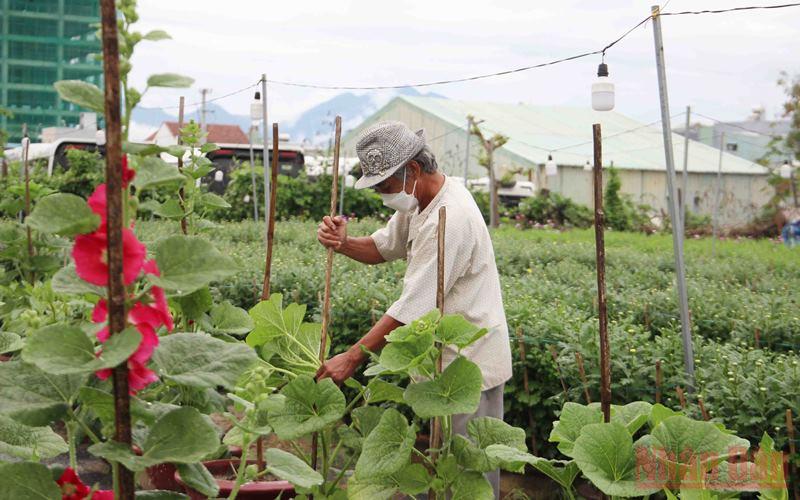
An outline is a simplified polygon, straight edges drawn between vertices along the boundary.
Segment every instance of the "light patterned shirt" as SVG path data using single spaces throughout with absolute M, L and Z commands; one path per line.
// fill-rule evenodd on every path
M 507 381 L 511 376 L 512 367 L 508 331 L 502 300 L 500 283 L 490 236 L 481 214 L 471 194 L 462 184 L 446 177 L 442 188 L 425 209 L 407 213 L 396 212 L 385 227 L 371 234 L 376 247 L 386 261 L 405 258 L 408 262 L 401 296 L 385 313 L 405 325 L 436 308 L 436 291 L 439 206 L 446 207 L 444 303 L 445 314 L 459 314 L 475 325 L 488 329 L 489 333 L 470 346 L 462 350 L 462 354 L 479 366 L 483 376 L 483 390 L 487 390 Z M 444 355 L 444 365 L 450 364 L 456 354 L 455 349 L 448 347 Z

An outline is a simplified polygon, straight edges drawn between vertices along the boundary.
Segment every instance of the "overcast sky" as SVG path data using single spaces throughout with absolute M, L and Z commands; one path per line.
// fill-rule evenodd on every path
M 190 103 L 199 100 L 199 87 L 212 88 L 211 99 L 256 82 L 263 72 L 273 79 L 336 85 L 382 85 L 456 78 L 524 66 L 601 48 L 648 15 L 651 2 L 627 0 L 580 1 L 576 0 L 536 1 L 395 0 L 391 2 L 359 0 L 304 0 L 285 2 L 258 0 L 139 0 L 140 31 L 158 28 L 168 31 L 174 40 L 140 43 L 134 57 L 133 81 L 142 83 L 150 73 L 171 71 L 196 78 L 195 86 L 187 90 L 154 89 L 145 96 L 142 106 L 174 106 L 181 91 Z M 726 120 L 745 119 L 753 107 L 764 106 L 770 119 L 780 111 L 783 95 L 775 83 L 781 70 L 800 74 L 800 8 L 712 15 L 667 17 L 662 19 L 671 108 L 677 114 L 688 104 L 701 113 Z M 590 88 L 600 57 L 590 57 L 555 66 L 498 78 L 419 89 L 459 99 L 584 106 L 590 105 Z M 616 86 L 617 111 L 643 121 L 658 120 L 659 110 L 652 28 L 648 22 L 608 52 L 606 59 Z M 338 92 L 271 86 L 269 92 L 270 120 L 287 121 L 314 104 L 333 96 Z M 779 0 L 671 0 L 665 11 L 775 4 Z M 248 114 L 251 90 L 217 102 L 232 113 Z

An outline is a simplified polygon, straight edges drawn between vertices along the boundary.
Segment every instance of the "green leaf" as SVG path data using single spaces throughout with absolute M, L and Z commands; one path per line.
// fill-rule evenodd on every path
M 558 448 L 560 452 L 572 458 L 572 449 L 575 441 L 581 433 L 581 429 L 586 425 L 602 422 L 603 418 L 602 414 L 599 409 L 583 405 L 577 403 L 567 402 L 562 409 L 559 421 L 554 423 L 553 428 L 549 437 L 549 441 L 558 443 Z
M 171 37 L 168 33 L 163 30 L 152 30 L 142 36 L 142 40 L 154 41 L 158 41 L 162 40 L 171 39 Z
M 59 375 L 83 373 L 91 373 L 101 369 L 114 367 L 126 361 L 136 350 L 141 342 L 142 337 L 138 330 L 132 327 L 110 337 L 102 347 L 102 353 L 96 357 L 94 344 L 80 328 L 65 324 L 53 324 L 35 331 L 27 337 L 26 345 L 22 352 L 22 360 L 35 365 L 46 372 Z
M 69 264 L 56 272 L 51 281 L 51 287 L 54 292 L 59 293 L 81 295 L 89 293 L 102 297 L 107 297 L 107 288 L 90 284 L 79 277 L 76 272 L 74 264 Z
M 178 200 L 173 198 L 170 198 L 163 203 L 156 206 L 155 205 L 152 211 L 156 215 L 163 218 L 176 220 L 184 217 L 185 213 Z
M 231 208 L 231 206 L 225 199 L 220 196 L 213 193 L 208 192 L 202 194 L 199 201 L 201 205 L 208 207 L 224 209 Z
M 478 365 L 462 357 L 458 357 L 434 380 L 409 384 L 404 394 L 404 399 L 420 418 L 431 418 L 437 416 L 444 416 L 462 413 L 474 413 L 479 406 L 482 381 L 482 375 Z
M 567 461 L 553 460 L 549 460 L 539 457 L 532 457 L 528 463 L 535 468 L 555 481 L 566 490 L 571 490 L 573 483 L 580 471 L 574 460 Z
M 319 485 L 323 483 L 323 477 L 302 460 L 290 453 L 276 448 L 268 448 L 265 453 L 266 470 L 272 474 L 293 484 L 302 488 L 308 488 Z
M 148 279 L 154 284 L 179 296 L 188 294 L 212 282 L 224 279 L 236 273 L 237 269 L 233 260 L 219 252 L 210 242 L 203 238 L 197 237 L 176 235 L 163 239 L 156 244 L 155 257 L 162 276 L 148 275 Z
M 101 217 L 93 212 L 84 199 L 74 194 L 68 193 L 56 193 L 41 198 L 36 204 L 32 212 L 26 219 L 26 224 L 34 230 L 47 234 L 56 234 L 69 237 L 94 231 L 101 223 Z
M 34 426 L 48 425 L 52 422 L 61 418 L 65 415 L 67 406 L 76 396 L 79 390 L 85 383 L 87 379 L 87 375 L 52 375 L 42 371 L 35 366 L 18 360 L 0 363 L 0 414 L 7 415 L 18 421 Z
M 487 452 L 488 447 L 495 445 L 501 445 L 522 452 L 526 452 L 525 433 L 523 429 L 514 427 L 498 419 L 490 417 L 478 417 L 470 420 L 467 426 L 467 435 L 471 438 L 472 442 L 462 436 L 455 436 L 453 443 L 454 453 L 460 465 L 466 468 L 480 472 L 488 472 L 500 467 L 515 472 L 521 472 L 524 467 L 525 460 L 504 461 L 499 458 L 503 451 L 498 448 L 496 456 L 490 456 Z
M 148 156 L 157 155 L 167 150 L 167 149 L 156 144 L 147 144 L 124 141 L 122 147 L 123 153 L 139 156 Z M 136 158 L 137 162 L 141 160 L 141 158 Z
M 456 345 L 460 350 L 472 344 L 487 333 L 487 329 L 478 327 L 469 322 L 462 315 L 446 315 L 441 318 L 435 331 L 435 336 L 437 341 L 445 345 Z
M 404 403 L 403 390 L 400 386 L 390 383 L 378 378 L 372 378 L 367 385 L 367 402 L 373 404 L 386 401 L 403 404 Z
M 456 478 L 452 486 L 452 500 L 493 500 L 495 497 L 492 486 L 484 476 L 483 474 L 472 471 L 462 471 Z
M 416 439 L 416 430 L 414 426 L 409 424 L 404 416 L 391 407 L 384 412 L 378 424 L 364 441 L 362 452 L 356 464 L 355 475 L 360 478 L 366 478 L 388 476 L 398 472 L 409 463 L 409 458 Z
M 68 447 L 66 442 L 48 426 L 38 427 L 32 427 L 18 422 L 6 416 L 0 415 L 0 453 L 14 456 L 28 460 L 34 460 L 51 458 L 68 452 Z
M 62 496 L 61 491 L 48 468 L 41 464 L 30 462 L 17 462 L 15 463 L 0 463 L 0 500 L 61 500 Z
M 209 287 L 205 286 L 187 295 L 177 297 L 172 300 L 180 307 L 182 315 L 192 320 L 198 320 L 213 306 L 213 299 Z
M 433 334 L 429 331 L 412 334 L 401 341 L 397 340 L 391 341 L 382 349 L 380 356 L 380 364 L 387 369 L 396 372 L 402 372 L 418 365 L 426 358 L 430 350 L 433 348 L 434 342 Z
M 132 471 L 140 471 L 147 467 L 166 462 L 175 463 L 194 463 L 217 451 L 220 443 L 215 427 L 195 409 L 190 407 L 181 407 L 165 414 L 154 423 L 142 447 L 142 456 L 135 455 L 130 448 L 120 443 L 110 441 L 90 446 L 89 451 L 93 454 L 109 460 L 117 460 Z
M 187 464 L 177 464 L 176 467 L 180 475 L 182 481 L 195 490 L 209 498 L 216 498 L 219 493 L 219 485 L 213 476 L 202 463 L 191 463 Z
M 105 425 L 109 426 L 113 426 L 115 421 L 115 409 L 114 398 L 112 394 L 94 387 L 84 386 L 79 389 L 78 397 L 80 404 L 91 410 L 96 417 Z M 138 398 L 132 397 L 130 406 L 131 410 L 131 415 L 136 419 L 149 423 L 153 423 L 156 419 L 148 409 L 153 403 L 147 403 L 147 408 Z
M 284 399 L 278 408 L 269 411 L 269 422 L 280 439 L 288 440 L 295 439 L 307 434 L 318 431 L 337 421 L 344 415 L 345 407 L 345 399 L 344 395 L 331 379 L 324 379 L 318 382 L 309 376 L 301 375 L 289 382 L 280 392 Z
M 66 101 L 70 102 L 88 110 L 93 111 L 102 115 L 104 112 L 104 97 L 103 93 L 96 85 L 80 80 L 62 80 L 54 83 L 54 87 L 58 93 L 60 98 Z
M 632 438 L 625 426 L 618 422 L 587 424 L 581 430 L 579 437 L 575 440 L 572 452 L 575 461 L 583 474 L 599 489 L 607 495 L 629 497 L 653 494 L 661 489 L 662 484 L 652 484 L 641 477 L 641 472 L 638 468 Z
M 653 405 L 651 411 L 649 419 L 649 426 L 651 430 L 655 428 L 661 421 L 669 417 L 673 416 L 682 415 L 682 413 L 674 411 L 658 403 Z
M 140 500 L 189 500 L 190 497 L 184 494 L 173 491 L 161 490 L 144 490 L 135 492 L 135 499 Z
M 136 170 L 136 175 L 132 182 L 138 191 L 141 191 L 167 185 L 177 185 L 185 181 L 185 177 L 179 172 L 176 165 L 172 165 L 166 162 L 157 156 L 142 156 L 137 158 L 134 166 Z
M 652 404 L 642 401 L 636 401 L 623 406 L 611 405 L 611 421 L 616 421 L 625 425 L 631 435 L 635 434 L 649 419 L 653 408 Z
M 21 337 L 15 333 L 3 331 L 0 331 L 0 354 L 3 354 L 18 351 L 24 347 L 24 343 Z
M 360 478 L 354 475 L 348 479 L 347 486 L 347 496 L 348 500 L 390 500 L 397 491 L 397 486 L 389 477 L 371 478 Z
M 258 358 L 253 350 L 244 344 L 226 342 L 202 333 L 185 332 L 172 334 L 161 338 L 160 344 L 153 354 L 152 360 L 163 377 L 174 382 L 192 387 L 213 389 L 220 386 L 232 390 L 240 376 Z
M 756 453 L 754 459 L 757 469 L 760 494 L 760 499 L 769 500 L 788 500 L 788 493 L 785 482 L 783 464 L 783 455 L 780 450 L 776 451 L 774 447 L 774 441 L 765 431 L 760 442 L 758 451 Z
M 186 88 L 191 86 L 194 82 L 193 78 L 173 73 L 163 73 L 161 74 L 154 74 L 149 76 L 147 80 L 147 86 L 151 87 Z
M 236 335 L 243 335 L 249 333 L 254 327 L 254 323 L 248 312 L 241 308 L 235 306 L 229 302 L 225 301 L 213 307 L 210 314 L 212 324 L 215 331 Z

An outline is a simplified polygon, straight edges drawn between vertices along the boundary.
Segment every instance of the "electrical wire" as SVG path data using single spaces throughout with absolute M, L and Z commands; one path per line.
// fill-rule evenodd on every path
M 261 79 L 252 84 L 234 91 L 228 93 L 215 98 L 206 100 L 206 104 L 207 104 L 236 95 L 253 88 L 257 86 L 261 83 Z M 135 109 L 150 110 L 158 110 L 179 109 L 179 104 L 174 106 L 156 107 L 138 107 Z M 202 105 L 202 101 L 192 103 L 184 105 L 184 108 Z
M 723 121 L 692 110 L 692 114 L 711 120 L 722 125 L 739 129 L 758 135 L 771 138 L 773 139 L 776 138 L 776 135 L 761 132 L 757 131 L 732 123 Z
M 693 15 L 730 13 L 729 12 L 756 10 L 760 10 L 779 9 L 800 6 L 800 2 L 792 3 L 773 5 L 751 6 L 738 7 L 725 9 L 692 11 L 670 12 L 663 12 L 659 14 L 662 16 Z

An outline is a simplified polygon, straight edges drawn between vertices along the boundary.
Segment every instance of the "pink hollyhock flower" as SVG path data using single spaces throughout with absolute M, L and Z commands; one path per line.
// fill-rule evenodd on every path
M 137 302 L 128 313 L 128 320 L 135 326 L 142 336 L 142 339 L 137 349 L 129 358 L 140 363 L 147 363 L 159 341 L 155 330 L 161 325 L 161 316 L 157 310 L 153 308 Z M 92 312 L 92 321 L 98 323 L 106 321 L 108 312 L 107 307 L 107 303 L 105 299 L 100 299 Z M 105 343 L 110 336 L 108 326 L 106 326 L 97 332 L 96 336 L 101 343 Z
M 136 171 L 129 168 L 128 163 L 127 155 L 123 154 L 121 159 L 122 167 L 122 175 L 123 187 L 127 188 L 129 184 L 135 177 Z
M 72 256 L 75 262 L 77 275 L 89 283 L 100 286 L 108 286 L 108 272 L 107 249 L 108 240 L 105 228 L 101 226 L 101 229 L 92 233 L 76 236 L 72 252 Z M 146 256 L 146 247 L 138 240 L 133 232 L 127 228 L 123 228 L 122 232 L 123 254 L 123 272 L 125 285 L 129 285 L 137 279 Z
M 101 217 L 101 228 L 105 228 L 107 217 L 107 197 L 106 184 L 104 183 L 97 186 L 95 190 L 88 199 L 87 202 L 92 211 Z
M 66 468 L 58 480 L 56 481 L 60 488 L 62 493 L 62 500 L 84 500 L 91 491 L 91 488 L 82 483 L 74 469 L 70 468 Z
M 169 311 L 168 305 L 164 291 L 160 287 L 154 286 L 151 289 L 151 294 L 154 302 L 152 307 L 157 311 L 161 318 L 162 324 L 164 324 L 169 332 L 174 329 L 174 324 L 172 316 Z M 158 268 L 155 260 L 151 259 L 144 262 L 143 267 L 144 273 L 156 276 L 160 276 L 160 272 Z
M 114 500 L 114 494 L 113 490 L 98 490 L 93 493 L 91 500 Z
M 153 371 L 148 369 L 144 364 L 129 359 L 127 363 L 129 371 L 128 373 L 129 393 L 134 395 L 148 385 L 158 380 L 158 376 Z M 108 379 L 112 374 L 112 368 L 97 371 L 95 375 L 102 380 Z

